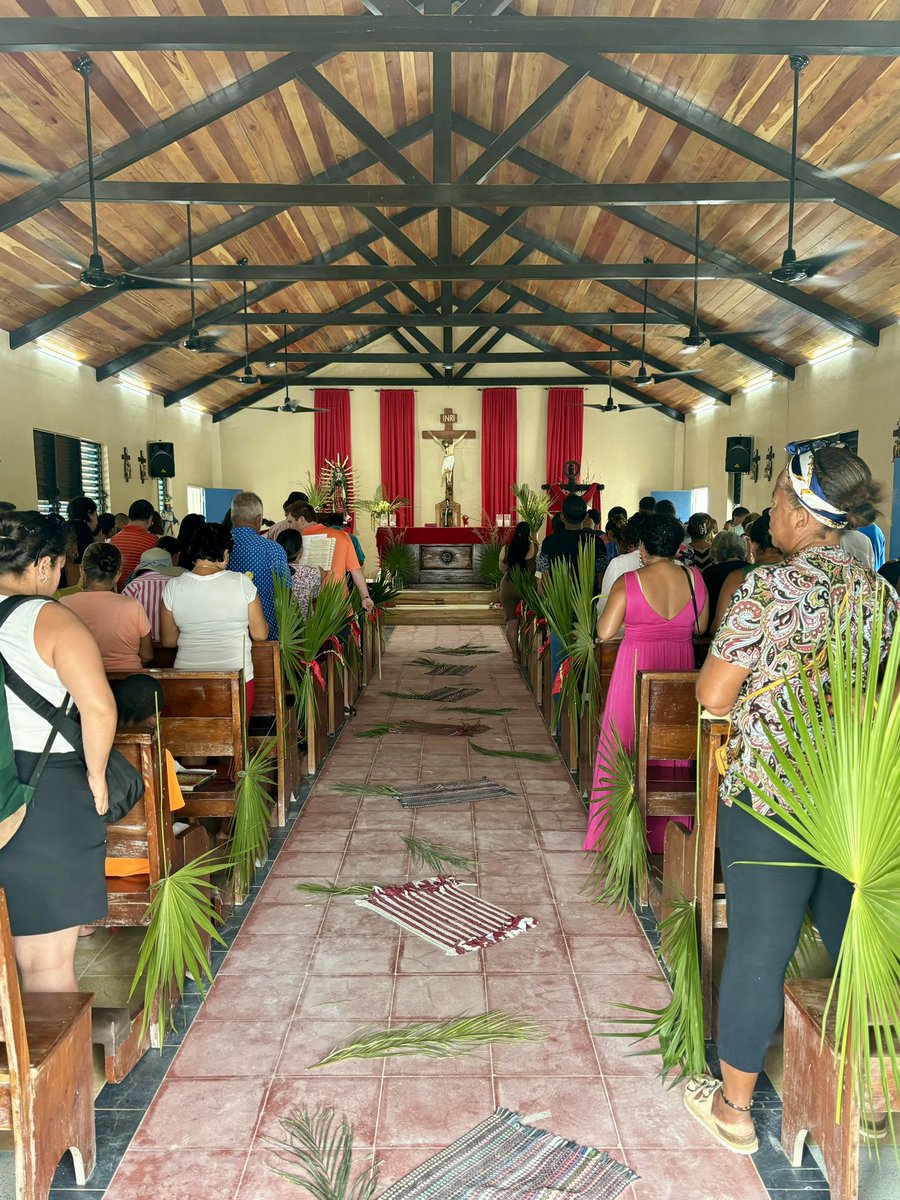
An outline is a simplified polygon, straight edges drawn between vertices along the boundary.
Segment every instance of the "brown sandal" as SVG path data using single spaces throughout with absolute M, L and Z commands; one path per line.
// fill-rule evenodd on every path
M 706 1127 L 713 1136 L 725 1147 L 734 1153 L 745 1155 L 753 1155 L 760 1148 L 756 1134 L 748 1135 L 739 1135 L 733 1133 L 719 1123 L 713 1114 L 713 1104 L 716 1093 L 722 1089 L 722 1082 L 708 1075 L 689 1080 L 684 1090 L 684 1102 L 689 1112 Z

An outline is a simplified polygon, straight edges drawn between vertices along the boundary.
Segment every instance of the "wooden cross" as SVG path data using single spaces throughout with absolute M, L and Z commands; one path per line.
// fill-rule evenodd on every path
M 147 460 L 142 449 L 138 457 L 140 477 L 141 483 L 145 483 L 147 478 Z
M 756 449 L 751 461 L 751 476 L 754 483 L 758 482 L 759 475 L 760 457 L 759 451 Z
M 775 458 L 775 454 L 773 446 L 770 445 L 766 457 L 765 477 L 768 481 L 772 481 L 773 471 L 773 466 Z
M 129 482 L 132 476 L 131 457 L 128 452 L 127 447 L 124 447 L 122 455 L 120 456 L 123 463 L 123 472 L 125 482 Z
M 454 441 L 460 438 L 474 439 L 477 435 L 475 430 L 457 430 L 454 423 L 459 419 L 450 407 L 444 409 L 439 418 L 444 422 L 443 430 L 422 431 L 422 439 L 434 438 L 439 441 L 450 440 Z

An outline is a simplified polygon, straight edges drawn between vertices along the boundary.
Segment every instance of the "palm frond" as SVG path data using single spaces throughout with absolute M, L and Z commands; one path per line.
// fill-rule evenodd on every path
M 349 604 L 343 580 L 325 579 L 314 604 L 310 604 L 308 613 L 304 617 L 289 585 L 273 573 L 275 607 L 282 661 L 289 686 L 296 698 L 297 710 L 301 727 L 305 727 L 306 715 L 313 695 L 315 664 L 316 659 L 337 636 L 347 623 Z
M 368 584 L 369 595 L 377 609 L 382 609 L 394 603 L 403 589 L 403 579 L 382 568 Z M 355 603 L 361 604 L 358 591 L 354 590 L 353 595 Z
M 484 1046 L 498 1042 L 520 1042 L 541 1040 L 547 1034 L 542 1027 L 526 1018 L 497 1009 L 481 1014 L 457 1017 L 439 1021 L 421 1022 L 387 1030 L 361 1030 L 352 1041 L 334 1049 L 322 1059 L 310 1066 L 310 1070 L 352 1059 L 371 1059 L 418 1055 L 439 1058 L 468 1054 Z
M 600 807 L 600 817 L 604 825 L 588 878 L 581 890 L 591 895 L 592 901 L 607 906 L 616 905 L 621 912 L 628 904 L 630 895 L 644 894 L 648 873 L 648 849 L 645 825 L 635 795 L 635 779 L 636 761 L 634 753 L 626 750 L 616 729 L 611 727 L 601 733 L 598 749 L 609 781 L 603 793 L 593 799 Z
M 509 758 L 537 762 L 556 762 L 559 756 L 555 753 L 547 753 L 524 751 L 506 750 L 484 747 L 470 740 L 469 746 L 478 753 L 487 756 Z
M 374 738 L 384 736 L 391 733 L 403 732 L 408 726 L 410 722 L 404 721 L 397 721 L 374 726 L 369 729 L 355 732 L 356 738 Z
M 498 653 L 496 650 L 483 646 L 472 644 L 466 644 L 460 647 L 435 647 L 433 652 L 438 654 L 462 656 L 479 655 L 492 655 Z
M 209 876 L 223 865 L 221 853 L 217 847 L 150 885 L 153 897 L 149 906 L 147 931 L 142 941 L 129 997 L 143 986 L 142 1038 L 157 1011 L 161 1024 L 166 1021 L 173 1029 L 172 1017 L 174 1002 L 182 991 L 187 973 L 191 975 L 201 992 L 205 991 L 205 981 L 212 982 L 210 965 L 204 945 L 204 936 L 225 945 L 216 928 L 218 916 L 210 893 L 216 889 Z
M 381 556 L 380 570 L 382 574 L 396 576 L 404 584 L 413 577 L 415 569 L 416 555 L 412 547 L 405 542 L 403 532 L 399 531 L 390 535 Z
M 612 1024 L 633 1027 L 627 1032 L 615 1033 L 604 1031 L 604 1035 L 631 1039 L 636 1043 L 659 1039 L 659 1050 L 652 1047 L 637 1053 L 661 1055 L 661 1075 L 664 1080 L 674 1072 L 673 1086 L 686 1078 L 699 1076 L 707 1070 L 703 1029 L 703 1014 L 696 904 L 679 897 L 672 903 L 669 915 L 660 923 L 660 953 L 668 969 L 673 997 L 663 1009 L 652 1009 L 629 1005 L 617 1005 L 613 1007 L 641 1014 L 637 1017 L 616 1019 Z
M 526 521 L 529 525 L 532 535 L 537 536 L 546 524 L 551 502 L 550 493 L 542 490 L 534 490 L 527 484 L 513 484 L 511 490 L 516 500 L 516 507 L 519 520 Z
M 500 563 L 500 557 L 503 546 L 502 540 L 484 542 L 481 546 L 475 565 L 475 576 L 477 581 L 493 589 L 498 587 L 503 577 L 503 573 Z
M 559 559 L 546 575 L 543 593 L 544 614 L 553 632 L 561 642 L 568 665 L 560 669 L 559 707 L 567 707 L 573 719 L 574 728 L 578 729 L 578 717 L 585 712 L 591 722 L 598 710 L 600 685 L 599 665 L 594 651 L 596 615 L 595 601 L 596 571 L 594 547 L 585 539 L 574 565 Z
M 516 711 L 513 707 L 509 707 L 489 708 L 485 707 L 465 706 L 444 706 L 438 711 L 445 712 L 453 712 L 492 716 L 504 716 Z
M 509 575 L 512 584 L 516 592 L 520 597 L 524 607 L 539 618 L 545 618 L 544 598 L 536 580 L 535 575 L 519 566 L 511 568 Z
M 900 704 L 896 700 L 900 662 L 900 636 L 894 631 L 885 660 L 877 650 L 882 644 L 890 602 L 879 580 L 879 602 L 872 620 L 871 651 L 864 637 L 865 615 L 861 603 L 839 624 L 828 647 L 827 669 L 816 664 L 788 691 L 789 703 L 778 728 L 767 728 L 775 767 L 760 759 L 770 790 L 781 802 L 776 820 L 742 803 L 753 816 L 817 862 L 853 884 L 853 897 L 826 1008 L 826 1020 L 833 1012 L 841 1080 L 849 1068 L 853 1092 L 861 1112 L 871 1111 L 876 1089 L 888 1094 L 891 1082 L 900 1089 L 900 907 Z M 754 795 L 771 804 L 768 792 L 744 779 Z M 832 715 L 820 699 L 830 694 Z M 838 1086 L 838 1120 L 844 1087 Z
M 279 1121 L 286 1136 L 284 1140 L 265 1138 L 267 1143 L 281 1160 L 295 1165 L 293 1172 L 270 1166 L 274 1173 L 304 1188 L 313 1200 L 374 1200 L 378 1185 L 379 1175 L 377 1163 L 366 1166 L 353 1180 L 352 1165 L 353 1130 L 345 1116 L 340 1118 L 340 1126 L 334 1109 L 329 1107 L 310 1113 L 308 1109 L 296 1110 Z
M 473 870 L 474 862 L 468 855 L 444 846 L 426 840 L 401 835 L 404 843 L 413 856 L 414 862 L 437 874 L 443 874 L 446 867 L 454 868 L 467 872 Z
M 397 789 L 389 785 L 384 785 L 361 783 L 347 783 L 336 784 L 334 790 L 342 794 L 366 796 L 377 796 L 394 797 L 398 794 Z
M 276 739 L 272 737 L 264 740 L 252 756 L 248 754 L 246 727 L 244 737 L 245 768 L 238 773 L 235 792 L 234 814 L 229 845 L 230 871 L 236 895 L 244 898 L 248 893 L 255 873 L 257 863 L 266 858 L 270 829 L 271 798 L 274 788 L 277 769 L 275 754 Z
M 375 885 L 364 883 L 348 885 L 340 885 L 332 883 L 303 882 L 296 885 L 295 890 L 323 900 L 333 897 L 360 897 L 369 895 Z
M 797 948 L 786 970 L 786 978 L 791 979 L 801 978 L 808 972 L 819 952 L 821 944 L 816 930 L 808 911 L 802 923 Z

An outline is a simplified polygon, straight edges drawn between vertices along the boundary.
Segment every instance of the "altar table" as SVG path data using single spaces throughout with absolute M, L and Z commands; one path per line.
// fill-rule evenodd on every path
M 477 583 L 476 571 L 482 544 L 489 539 L 491 531 L 475 527 L 409 527 L 381 528 L 376 529 L 376 543 L 380 559 L 394 538 L 400 538 L 414 549 L 414 570 L 409 582 L 414 585 L 449 585 L 471 586 Z

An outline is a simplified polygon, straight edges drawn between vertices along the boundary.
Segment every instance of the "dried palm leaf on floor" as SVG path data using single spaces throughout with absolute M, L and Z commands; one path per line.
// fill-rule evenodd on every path
M 403 808 L 433 807 L 469 803 L 485 799 L 492 799 L 511 796 L 515 794 L 486 777 L 476 780 L 464 780 L 428 785 L 416 785 L 409 787 L 395 789 L 393 794 Z
M 638 1017 L 616 1019 L 613 1024 L 631 1027 L 628 1032 L 604 1032 L 603 1035 L 632 1039 L 634 1043 L 658 1039 L 660 1048 L 651 1047 L 635 1053 L 642 1056 L 661 1055 L 661 1078 L 666 1079 L 674 1072 L 671 1087 L 687 1078 L 699 1076 L 707 1070 L 703 1024 L 703 1012 L 696 902 L 679 897 L 671 903 L 669 914 L 660 924 L 660 956 L 667 968 L 673 997 L 663 1009 L 655 1009 L 629 1005 L 615 1005 L 615 1007 L 642 1014 Z
M 414 863 L 438 873 L 448 868 L 454 868 L 467 872 L 474 869 L 474 859 L 463 853 L 427 840 L 401 835 L 402 840 L 412 855 Z
M 459 647 L 435 647 L 432 652 L 438 654 L 463 656 L 476 655 L 490 655 L 498 653 L 498 650 L 483 646 L 469 643 Z
M 379 797 L 377 796 L 395 797 L 398 793 L 397 789 L 389 785 L 384 785 L 361 783 L 348 783 L 335 784 L 334 790 L 342 794 Z
M 414 700 L 445 703 L 449 704 L 470 698 L 484 689 L 478 688 L 451 688 L 445 687 L 434 689 L 428 692 L 413 692 L 385 691 L 385 695 L 393 699 Z
M 411 720 L 403 720 L 375 726 L 368 730 L 355 732 L 356 738 L 374 738 L 397 733 L 421 734 L 426 736 L 473 737 L 488 731 L 490 727 L 477 722 L 473 722 L 457 724 Z
M 334 897 L 358 897 L 368 895 L 375 885 L 365 883 L 346 885 L 341 885 L 334 883 L 303 882 L 296 885 L 295 890 L 309 896 L 324 900 Z
M 355 731 L 355 737 L 360 738 L 374 738 L 384 736 L 391 733 L 404 732 L 411 723 L 407 721 L 397 721 L 376 725 L 367 730 L 361 730 Z
M 502 716 L 509 715 L 517 710 L 512 707 L 503 707 L 495 708 L 468 706 L 449 706 L 441 709 L 440 711 L 464 713 L 488 716 Z
M 442 663 L 435 659 L 425 656 L 412 660 L 411 665 L 430 668 L 427 673 L 432 676 L 442 675 L 463 677 L 468 675 L 474 670 L 474 666 L 467 666 L 454 664 Z
M 460 1016 L 444 1020 L 420 1022 L 386 1030 L 362 1030 L 349 1042 L 336 1048 L 323 1058 L 310 1066 L 310 1070 L 354 1059 L 377 1059 L 394 1057 L 421 1056 L 445 1058 L 473 1053 L 484 1046 L 500 1042 L 525 1042 L 542 1040 L 546 1035 L 545 1028 L 527 1018 L 500 1010 L 491 1010 L 486 1013 Z
M 236 897 L 245 898 L 252 884 L 257 864 L 266 858 L 270 833 L 271 804 L 277 768 L 274 737 L 265 739 L 252 756 L 248 753 L 246 727 L 244 733 L 244 770 L 238 773 L 235 791 L 234 814 L 229 845 L 230 873 Z
M 633 753 L 626 750 L 615 728 L 611 726 L 601 734 L 598 750 L 608 781 L 605 790 L 594 794 L 591 800 L 601 806 L 601 819 L 604 825 L 589 874 L 581 891 L 590 896 L 592 902 L 609 906 L 616 905 L 621 912 L 627 907 L 630 895 L 644 895 L 649 870 L 646 828 L 635 794 L 636 759 Z
M 308 1109 L 295 1110 L 279 1121 L 286 1136 L 284 1140 L 269 1138 L 264 1139 L 281 1161 L 295 1165 L 293 1172 L 269 1165 L 274 1173 L 304 1188 L 313 1200 L 374 1200 L 379 1180 L 377 1163 L 365 1167 L 353 1178 L 352 1150 L 353 1130 L 345 1116 L 338 1118 L 333 1108 L 329 1107 L 310 1113 Z
M 558 761 L 558 755 L 554 753 L 547 753 L 527 751 L 505 750 L 494 748 L 484 747 L 474 742 L 470 742 L 471 749 L 485 756 L 499 757 L 538 762 L 553 762 Z

